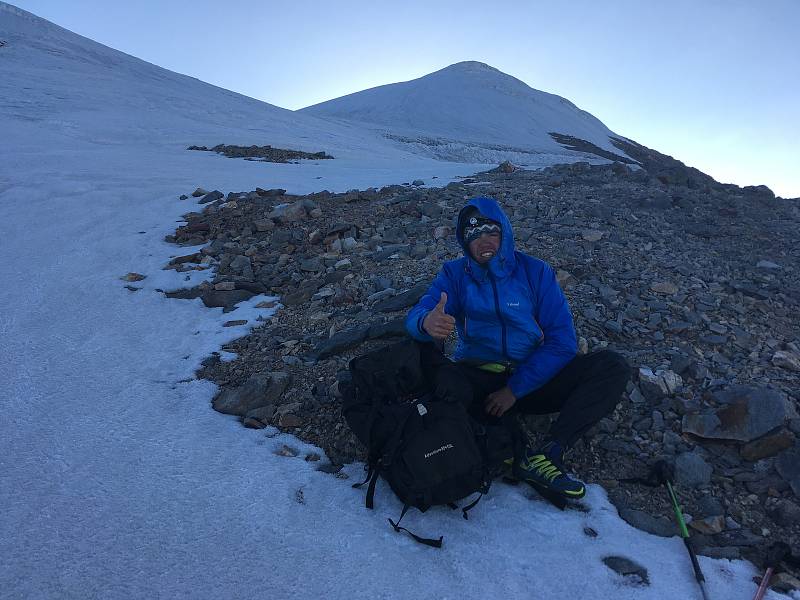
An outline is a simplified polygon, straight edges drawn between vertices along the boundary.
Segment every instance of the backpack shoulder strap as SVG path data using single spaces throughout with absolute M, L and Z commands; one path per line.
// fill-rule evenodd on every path
M 366 496 L 365 505 L 367 509 L 374 509 L 374 494 L 377 481 L 381 467 L 381 461 L 379 460 L 375 463 L 370 464 L 367 476 L 365 480 L 359 483 L 353 484 L 351 488 L 361 488 L 364 484 L 369 483 Z

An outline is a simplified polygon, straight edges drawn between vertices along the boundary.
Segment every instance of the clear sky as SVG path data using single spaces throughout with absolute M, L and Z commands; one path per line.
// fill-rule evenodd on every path
M 614 131 L 703 170 L 719 180 L 743 185 L 766 184 L 783 197 L 800 197 L 800 4 L 800 0 L 598 0 L 477 2 L 445 0 L 362 1 L 178 0 L 11 0 L 14 4 L 75 32 L 158 65 L 292 110 L 381 84 L 410 80 L 464 59 L 485 62 L 539 89 L 566 97 L 601 120 Z

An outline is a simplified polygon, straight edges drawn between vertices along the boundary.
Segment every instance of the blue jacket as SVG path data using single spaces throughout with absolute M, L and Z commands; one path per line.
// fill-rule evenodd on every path
M 446 262 L 426 293 L 410 311 L 406 319 L 406 327 L 411 336 L 420 341 L 432 341 L 431 337 L 421 328 L 426 314 L 437 305 L 442 291 L 447 293 L 446 313 L 455 317 L 459 341 L 453 358 L 457 361 L 471 361 L 512 364 L 515 368 L 507 384 L 518 399 L 544 385 L 577 354 L 577 343 L 571 312 L 551 267 L 543 261 L 515 250 L 512 228 L 507 217 L 494 199 L 479 196 L 469 201 L 467 206 L 474 206 L 485 216 L 500 223 L 502 227 L 502 242 L 498 253 L 484 267 L 475 261 L 464 243 L 462 218 L 467 207 L 459 213 L 456 237 L 464 252 L 464 257 Z

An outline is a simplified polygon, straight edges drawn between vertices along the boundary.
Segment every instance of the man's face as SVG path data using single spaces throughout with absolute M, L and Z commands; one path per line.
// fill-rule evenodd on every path
M 499 249 L 501 241 L 501 236 L 499 232 L 483 233 L 480 237 L 470 242 L 468 246 L 471 255 L 474 260 L 480 264 L 488 263 L 497 253 Z

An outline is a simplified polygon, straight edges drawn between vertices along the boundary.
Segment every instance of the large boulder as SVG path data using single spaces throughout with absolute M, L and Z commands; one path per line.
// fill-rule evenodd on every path
M 204 195 L 198 202 L 200 204 L 206 204 L 224 198 L 224 194 L 218 190 L 215 190 L 211 192 Z
M 256 373 L 242 385 L 235 388 L 226 388 L 214 398 L 212 405 L 215 410 L 222 413 L 243 416 L 256 409 L 270 405 L 280 405 L 279 401 L 291 381 L 290 376 L 283 372 Z
M 416 304 L 420 298 L 424 295 L 430 285 L 426 283 L 421 283 L 406 291 L 377 304 L 374 308 L 378 312 L 390 312 L 407 309 Z
M 784 394 L 772 389 L 752 386 L 732 386 L 715 394 L 714 399 L 719 407 L 707 412 L 684 415 L 682 425 L 683 432 L 710 439 L 718 439 L 750 442 L 781 426 L 796 414 L 793 408 Z
M 788 429 L 782 428 L 777 431 L 764 436 L 746 444 L 740 448 L 740 456 L 746 460 L 755 461 L 773 456 L 784 450 L 790 448 L 795 440 L 795 436 Z
M 219 290 L 209 289 L 203 291 L 200 297 L 205 305 L 210 308 L 215 307 L 223 307 L 227 311 L 233 309 L 237 303 L 250 299 L 255 293 L 245 289 L 225 290 Z
M 360 344 L 367 339 L 370 329 L 370 325 L 361 325 L 342 331 L 319 343 L 311 355 L 316 359 L 320 360 L 340 353 Z
M 268 216 L 271 220 L 283 223 L 291 223 L 306 219 L 308 215 L 305 207 L 302 201 L 298 201 L 291 203 L 276 205 Z

